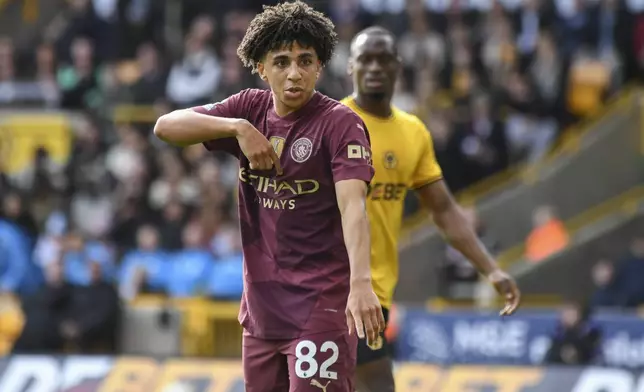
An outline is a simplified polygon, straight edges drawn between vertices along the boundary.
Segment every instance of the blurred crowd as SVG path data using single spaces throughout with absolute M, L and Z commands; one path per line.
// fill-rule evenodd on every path
M 0 225 L 0 291 L 32 295 L 64 283 L 85 288 L 104 281 L 117 282 L 116 295 L 129 300 L 142 292 L 165 293 L 175 296 L 205 295 L 216 298 L 238 298 L 241 294 L 241 253 L 236 218 L 237 163 L 225 156 L 212 155 L 200 145 L 177 151 L 152 138 L 151 127 L 158 116 L 169 111 L 217 101 L 248 87 L 264 87 L 263 82 L 242 67 L 235 52 L 250 20 L 268 1 L 213 1 L 183 0 L 176 11 L 159 0 L 69 0 L 44 26 L 37 42 L 19 45 L 10 37 L 0 37 L 0 107 L 61 109 L 73 112 L 71 150 L 63 159 L 54 159 L 63 138 L 43 139 L 26 166 L 15 167 L 5 161 L 0 183 L 3 204 Z M 363 27 L 380 24 L 395 32 L 404 66 L 393 102 L 402 109 L 416 113 L 431 129 L 437 155 L 451 189 L 459 191 L 520 161 L 541 159 L 570 125 L 594 113 L 625 84 L 644 75 L 644 16 L 640 2 L 611 0 L 506 0 L 502 1 L 332 0 L 313 3 L 333 18 L 340 38 L 337 53 L 319 83 L 320 91 L 338 100 L 351 93 L 351 81 L 345 73 L 351 37 Z M 0 153 L 7 153 L 14 141 L 0 137 Z M 5 125 L 5 137 L 12 129 Z
M 592 279 L 595 287 L 595 291 L 590 302 L 595 307 L 611 307 L 636 308 L 644 305 L 644 289 L 641 283 L 641 277 L 644 276 L 644 238 L 639 237 L 632 240 L 630 246 L 621 258 L 615 260 L 603 259 L 597 261 L 594 266 L 592 272 Z

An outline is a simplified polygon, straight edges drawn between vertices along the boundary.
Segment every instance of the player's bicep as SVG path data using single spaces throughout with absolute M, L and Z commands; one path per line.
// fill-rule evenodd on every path
M 416 191 L 423 206 L 429 210 L 434 216 L 438 215 L 456 206 L 456 202 L 453 197 L 446 184 L 442 179 L 440 179 L 420 187 Z
M 436 158 L 435 152 L 431 135 L 424 125 L 421 125 L 422 128 L 419 133 L 418 144 L 421 148 L 417 165 L 412 178 L 412 189 L 417 189 L 442 179 L 443 176 L 441 168 Z
M 243 118 L 244 94 L 246 92 L 241 92 L 230 97 L 222 101 L 205 105 L 194 107 L 190 109 L 197 113 L 215 117 L 230 118 Z M 240 150 L 237 139 L 232 136 L 227 138 L 215 139 L 203 142 L 204 147 L 209 151 L 222 151 L 238 157 Z
M 329 144 L 330 154 L 332 158 L 331 166 L 333 175 L 334 182 L 353 179 L 362 181 L 368 184 L 374 176 L 374 170 L 372 164 L 372 159 L 370 143 L 366 128 L 361 120 L 357 120 L 353 117 L 343 122 L 342 126 L 335 130 Z

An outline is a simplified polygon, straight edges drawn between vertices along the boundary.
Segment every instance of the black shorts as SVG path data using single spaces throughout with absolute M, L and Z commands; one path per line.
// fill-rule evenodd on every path
M 386 357 L 391 357 L 391 348 L 384 335 L 384 333 L 380 333 L 380 339 L 371 347 L 367 346 L 366 339 L 361 339 L 358 341 L 357 358 L 357 366 L 363 365 Z M 382 309 L 386 325 L 388 325 L 389 320 L 389 310 L 383 307 Z

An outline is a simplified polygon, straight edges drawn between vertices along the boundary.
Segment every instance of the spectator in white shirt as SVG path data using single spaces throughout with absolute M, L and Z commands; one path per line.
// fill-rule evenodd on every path
M 185 55 L 181 60 L 172 67 L 168 80 L 166 92 L 171 102 L 181 107 L 189 107 L 208 100 L 214 94 L 220 82 L 221 68 L 219 61 L 213 51 L 208 48 L 204 42 L 196 37 L 189 35 L 186 40 L 185 45 Z

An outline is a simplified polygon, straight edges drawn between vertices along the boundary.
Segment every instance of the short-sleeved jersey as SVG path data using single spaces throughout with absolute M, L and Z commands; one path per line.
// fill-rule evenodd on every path
M 200 113 L 221 117 L 246 119 L 269 140 L 280 159 L 283 173 L 280 177 L 273 171 L 250 171 L 248 159 L 241 152 L 236 138 L 217 139 L 204 143 L 208 150 L 224 150 L 239 158 L 239 210 L 244 260 L 244 289 L 240 312 L 240 323 L 253 336 L 266 339 L 293 339 L 309 333 L 346 329 L 345 309 L 349 291 L 350 266 L 347 251 L 344 243 L 340 212 L 336 200 L 335 183 L 343 180 L 356 179 L 369 183 L 373 176 L 369 137 L 363 121 L 346 106 L 317 92 L 303 108 L 282 118 L 275 113 L 271 91 L 248 89 L 221 102 L 192 109 Z
M 423 123 L 417 117 L 393 107 L 392 116 L 385 119 L 373 116 L 360 109 L 351 96 L 342 101 L 362 118 L 368 127 L 371 140 L 375 175 L 370 185 L 367 205 L 371 226 L 371 266 L 374 289 L 383 307 L 390 308 L 399 273 L 398 258 L 398 243 L 405 199 L 408 189 L 415 189 L 431 183 L 442 178 L 442 171 L 436 159 L 430 134 Z

